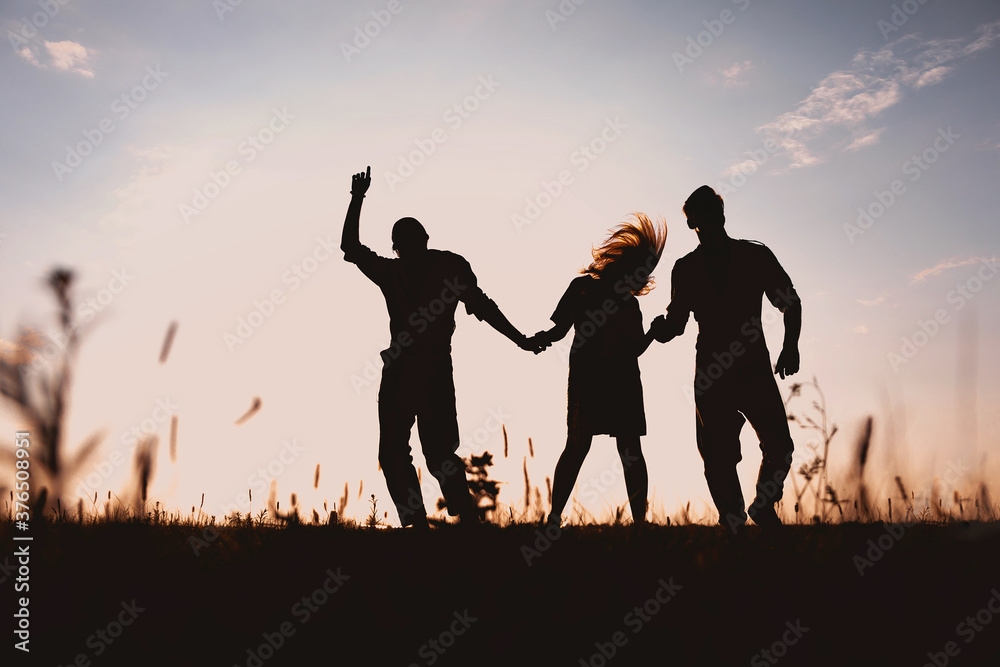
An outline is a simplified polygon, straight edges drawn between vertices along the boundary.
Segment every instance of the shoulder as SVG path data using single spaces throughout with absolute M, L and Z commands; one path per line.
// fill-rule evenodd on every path
M 765 260 L 770 260 L 777 261 L 772 251 L 764 243 L 750 239 L 733 239 L 734 246 L 738 251 L 747 256 Z
M 673 271 L 675 273 L 682 273 L 690 269 L 690 268 L 698 259 L 702 255 L 701 247 L 699 246 L 685 255 L 677 259 L 674 264 Z
M 471 271 L 471 265 L 461 254 L 446 250 L 428 249 L 427 252 L 434 262 L 446 266 L 464 270 Z
M 571 280 L 564 293 L 564 299 L 570 297 L 575 299 L 585 297 L 593 290 L 596 279 L 589 275 L 582 275 Z

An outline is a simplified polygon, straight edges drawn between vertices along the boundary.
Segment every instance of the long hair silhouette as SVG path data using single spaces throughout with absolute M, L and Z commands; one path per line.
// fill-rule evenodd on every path
M 651 272 L 661 257 L 666 242 L 666 226 L 661 223 L 654 223 L 644 213 L 632 213 L 629 221 L 616 226 L 602 244 L 592 249 L 593 262 L 580 273 L 597 278 L 613 277 L 616 273 L 630 274 L 633 279 L 630 289 L 633 295 L 640 296 L 649 292 L 656 285 Z M 645 272 L 640 271 L 643 267 L 648 268 Z

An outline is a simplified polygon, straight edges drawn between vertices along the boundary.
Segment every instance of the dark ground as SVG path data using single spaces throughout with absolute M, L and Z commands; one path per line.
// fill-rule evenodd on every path
M 720 528 L 702 526 L 654 527 L 636 535 L 629 527 L 569 527 L 550 543 L 539 541 L 529 567 L 522 547 L 536 548 L 537 526 L 467 530 L 447 526 L 423 536 L 406 532 L 305 526 L 286 529 L 224 528 L 195 555 L 189 537 L 203 537 L 199 528 L 142 524 L 35 524 L 31 526 L 30 571 L 31 654 L 12 650 L 15 572 L 3 572 L 4 665 L 71 665 L 82 653 L 81 665 L 329 665 L 787 665 L 1000 665 L 1000 616 L 987 608 L 1000 584 L 1000 523 L 896 526 L 894 538 L 882 523 L 791 527 L 772 541 L 752 529 L 746 545 L 730 546 Z M 11 525 L 0 523 L 0 561 L 14 551 Z M 119 617 L 132 623 L 108 643 L 95 632 L 117 633 Z M 856 558 L 876 557 L 860 576 Z M 269 652 L 265 632 L 281 646 Z M 300 603 L 314 593 L 313 612 Z M 122 610 L 135 600 L 135 619 Z M 274 639 L 284 623 L 290 636 Z M 993 607 L 1000 612 L 1000 592 Z

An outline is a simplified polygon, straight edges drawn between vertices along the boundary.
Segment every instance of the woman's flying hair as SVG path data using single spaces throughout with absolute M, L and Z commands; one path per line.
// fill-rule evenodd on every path
M 667 231 L 664 221 L 652 222 L 644 213 L 633 213 L 628 221 L 615 227 L 609 236 L 600 246 L 592 248 L 593 262 L 580 273 L 597 278 L 612 277 L 625 281 L 633 295 L 638 296 L 648 293 L 655 284 L 651 274 L 663 252 Z

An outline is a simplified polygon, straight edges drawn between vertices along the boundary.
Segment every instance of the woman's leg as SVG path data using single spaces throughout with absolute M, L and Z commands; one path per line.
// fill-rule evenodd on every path
M 592 436 L 579 434 L 575 429 L 568 432 L 566 446 L 558 461 L 554 474 L 553 485 L 553 505 L 548 520 L 551 522 L 560 520 L 566 504 L 569 499 L 583 463 L 589 451 L 592 441 Z
M 648 475 L 646 463 L 642 454 L 639 436 L 620 436 L 616 438 L 619 455 L 622 463 L 634 525 L 645 524 L 646 518 L 648 491 Z

